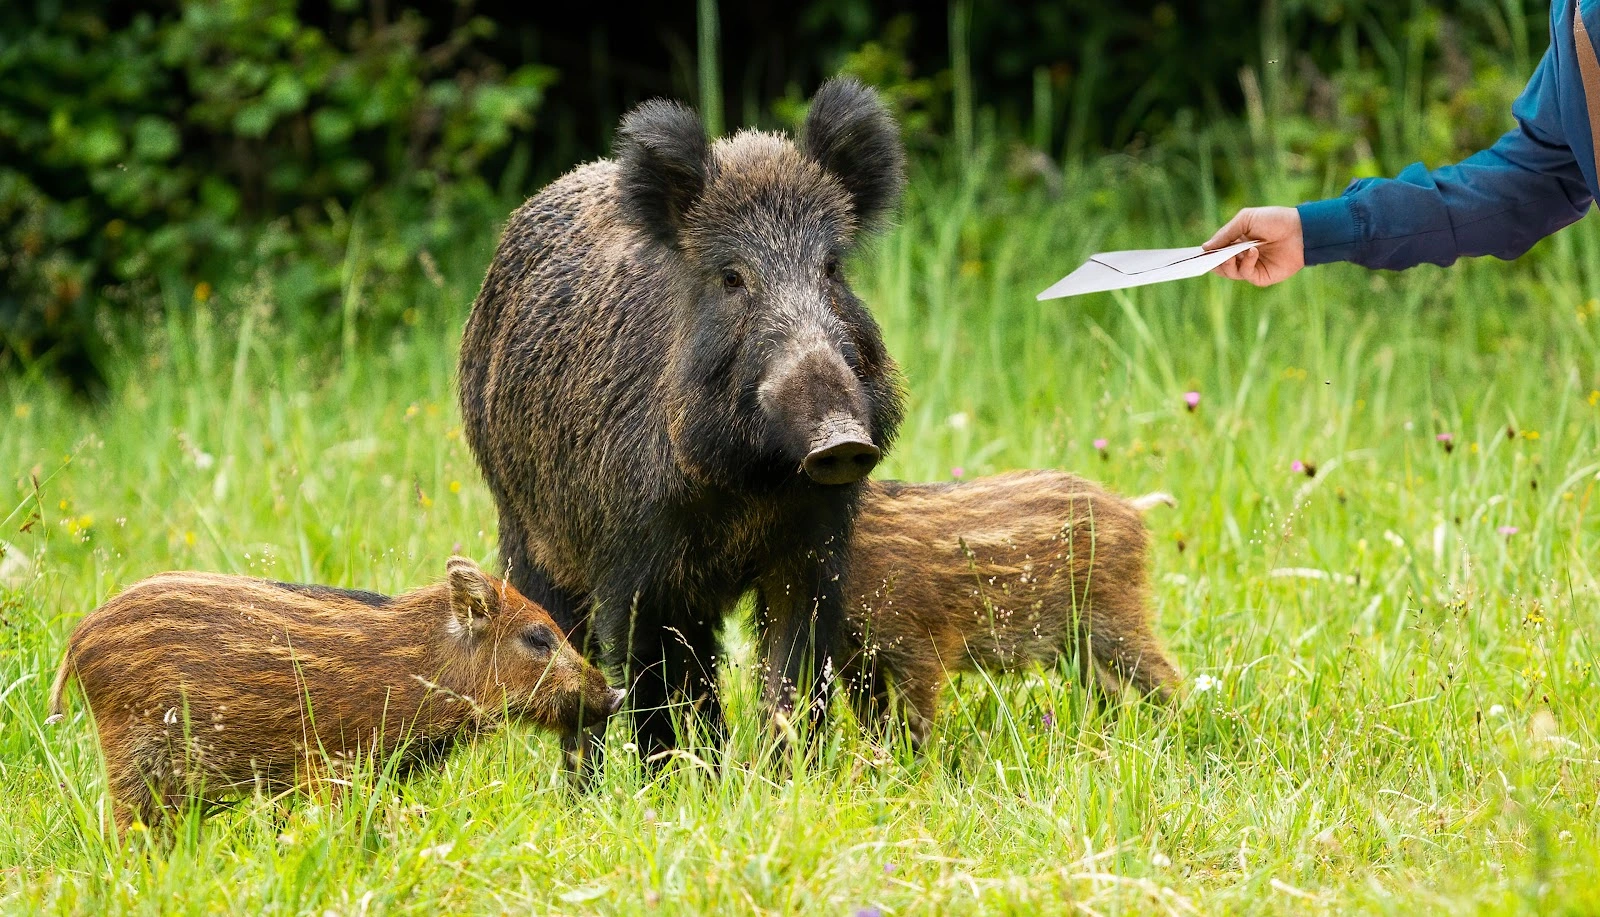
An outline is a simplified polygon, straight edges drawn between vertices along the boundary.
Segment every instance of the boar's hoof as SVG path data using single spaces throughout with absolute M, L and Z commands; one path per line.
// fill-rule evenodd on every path
M 825 485 L 841 485 L 856 482 L 866 477 L 877 464 L 881 456 L 880 450 L 858 433 L 839 433 L 814 448 L 803 460 L 802 467 L 806 474 L 815 482 Z

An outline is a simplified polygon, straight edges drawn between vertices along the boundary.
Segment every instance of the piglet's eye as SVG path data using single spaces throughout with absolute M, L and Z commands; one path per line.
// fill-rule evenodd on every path
M 520 635 L 520 639 L 524 646 L 532 651 L 548 653 L 555 649 L 555 640 L 554 635 L 548 628 L 536 625 L 524 629 Z
M 831 279 L 838 279 L 840 268 L 839 260 L 831 256 L 825 263 L 824 268 L 826 276 Z
M 741 274 L 734 270 L 728 269 L 723 272 L 722 277 L 722 282 L 725 289 L 731 291 L 744 287 L 745 283 L 744 279 Z

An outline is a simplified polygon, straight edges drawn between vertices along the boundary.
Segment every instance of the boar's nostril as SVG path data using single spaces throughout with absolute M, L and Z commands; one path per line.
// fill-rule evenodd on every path
M 805 472 L 812 480 L 825 485 L 841 485 L 858 481 L 867 476 L 876 465 L 881 457 L 881 451 L 869 441 L 848 436 L 839 436 L 812 450 L 805 458 L 802 466 Z

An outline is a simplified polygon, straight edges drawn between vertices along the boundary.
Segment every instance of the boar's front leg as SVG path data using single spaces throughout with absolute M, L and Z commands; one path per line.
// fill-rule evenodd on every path
M 820 724 L 835 680 L 839 641 L 838 628 L 843 625 L 843 558 L 831 553 L 810 552 L 790 569 L 780 569 L 758 580 L 758 630 L 764 669 L 763 699 L 781 739 L 785 723 L 798 728 L 797 717 L 808 718 L 813 726 Z
M 606 638 L 615 666 L 625 672 L 636 744 L 647 764 L 661 765 L 666 759 L 657 755 L 682 747 L 682 729 L 692 717 L 706 730 L 709 745 L 720 748 L 724 731 L 721 705 L 717 690 L 715 663 L 719 648 L 717 627 L 721 619 L 721 609 L 685 607 L 682 595 L 672 599 L 640 591 L 622 616 L 606 616 Z

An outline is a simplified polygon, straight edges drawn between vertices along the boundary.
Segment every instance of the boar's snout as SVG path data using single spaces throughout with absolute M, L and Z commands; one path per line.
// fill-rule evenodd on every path
M 825 485 L 839 485 L 853 483 L 866 477 L 877 464 L 881 456 L 881 450 L 871 442 L 869 434 L 860 422 L 845 414 L 835 414 L 824 420 L 811 442 L 809 451 L 802 463 L 803 470 L 815 482 Z
M 862 480 L 876 465 L 882 454 L 871 433 L 865 392 L 861 382 L 832 341 L 818 345 L 814 343 L 791 360 L 781 362 L 761 391 L 763 407 L 778 426 L 801 470 L 814 482 L 824 485 L 843 485 Z

